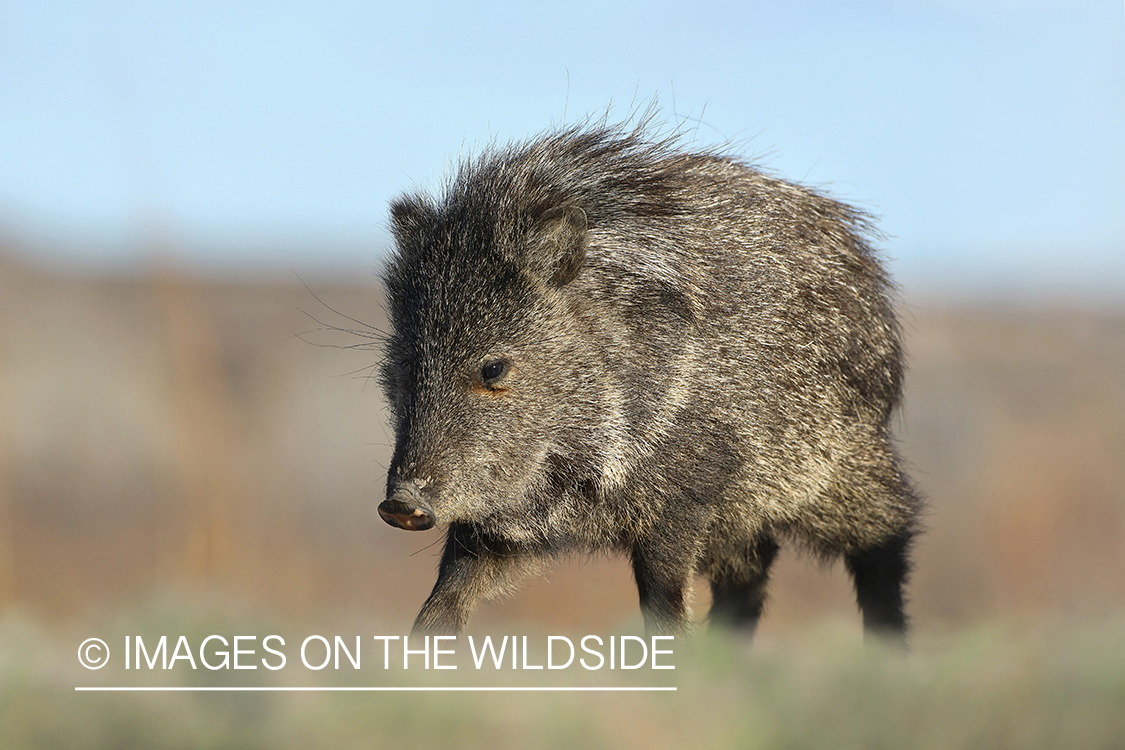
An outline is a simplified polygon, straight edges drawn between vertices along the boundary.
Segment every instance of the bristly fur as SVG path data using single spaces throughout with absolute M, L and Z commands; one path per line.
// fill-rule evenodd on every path
M 689 583 L 696 570 L 711 579 L 714 619 L 752 630 L 759 616 L 779 536 L 797 539 L 824 556 L 845 557 L 869 631 L 905 632 L 902 592 L 919 505 L 892 446 L 888 424 L 902 390 L 903 354 L 890 281 L 869 242 L 869 217 L 828 197 L 759 172 L 728 155 L 682 151 L 676 139 L 651 140 L 643 129 L 585 126 L 561 130 L 464 161 L 437 200 L 419 194 L 399 198 L 391 209 L 396 248 L 384 276 L 393 328 L 382 373 L 398 439 L 388 477 L 388 497 L 415 504 L 450 526 L 437 584 L 415 623 L 419 630 L 458 631 L 478 599 L 502 593 L 541 558 L 566 550 L 620 550 L 632 560 L 648 628 L 675 631 L 687 628 Z

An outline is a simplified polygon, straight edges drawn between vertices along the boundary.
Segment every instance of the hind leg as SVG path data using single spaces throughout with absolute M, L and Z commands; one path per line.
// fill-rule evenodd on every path
M 764 533 L 739 549 L 724 548 L 720 555 L 710 558 L 705 572 L 709 575 L 713 600 L 710 615 L 712 623 L 751 634 L 755 631 L 764 606 L 769 570 L 780 548 L 772 535 Z
M 905 639 L 907 620 L 904 611 L 904 588 L 908 574 L 910 545 L 918 526 L 918 516 L 921 504 L 905 475 L 899 469 L 898 460 L 885 436 L 860 436 L 853 441 L 857 450 L 840 462 L 836 479 L 803 520 L 801 530 L 816 549 L 826 557 L 842 556 L 854 583 L 857 603 L 863 615 L 865 634 L 886 636 L 901 641 Z
M 865 634 L 869 636 L 882 636 L 901 641 L 905 639 L 907 624 L 904 608 L 903 590 L 909 570 L 908 552 L 912 534 L 904 531 L 879 543 L 845 555 L 845 564 L 853 579 L 858 606 L 862 612 Z

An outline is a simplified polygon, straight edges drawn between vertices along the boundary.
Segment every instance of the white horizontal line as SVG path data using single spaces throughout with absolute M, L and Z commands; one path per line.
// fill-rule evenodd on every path
M 677 687 L 606 687 L 590 686 L 568 687 L 518 687 L 510 686 L 488 687 L 467 686 L 409 687 L 374 686 L 336 687 L 295 686 L 261 687 L 240 686 L 222 687 L 140 687 L 95 686 L 91 687 L 74 687 L 75 691 L 128 692 L 200 692 L 204 691 L 221 692 L 474 692 L 617 692 L 676 691 Z

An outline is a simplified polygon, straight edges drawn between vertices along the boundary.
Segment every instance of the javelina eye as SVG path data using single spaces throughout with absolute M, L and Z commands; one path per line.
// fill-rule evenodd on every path
M 505 360 L 499 359 L 493 359 L 485 362 L 481 369 L 480 375 L 482 383 L 486 386 L 491 386 L 503 378 L 506 374 L 508 370 L 508 364 Z

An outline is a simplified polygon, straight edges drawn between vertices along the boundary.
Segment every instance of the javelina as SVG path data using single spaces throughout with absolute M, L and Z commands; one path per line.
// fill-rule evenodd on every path
M 867 241 L 868 219 L 852 208 L 716 153 L 684 153 L 674 138 L 653 141 L 644 129 L 583 125 L 482 154 L 463 162 L 439 199 L 410 194 L 392 203 L 391 215 L 396 248 L 383 273 L 392 328 L 381 374 L 397 438 L 380 513 L 389 524 L 414 531 L 449 523 L 436 585 L 415 620 L 415 631 L 458 632 L 478 600 L 504 593 L 537 562 L 563 551 L 615 550 L 630 556 L 647 631 L 680 631 L 690 623 L 687 601 L 695 572 L 708 576 L 713 594 L 712 619 L 753 630 L 762 610 L 767 576 L 781 537 L 798 541 L 822 556 L 844 556 L 868 632 L 904 633 L 903 586 L 919 503 L 902 471 L 888 433 L 889 416 L 900 399 L 904 357 L 887 277 Z

